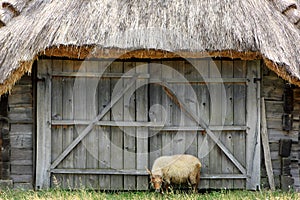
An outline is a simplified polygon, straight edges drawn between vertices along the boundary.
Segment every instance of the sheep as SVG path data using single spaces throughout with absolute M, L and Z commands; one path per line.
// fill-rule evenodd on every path
M 194 192 L 197 192 L 198 185 L 200 180 L 200 171 L 201 165 L 200 160 L 196 157 L 191 155 L 181 154 L 183 155 L 164 156 L 157 158 L 154 163 L 152 167 L 152 171 L 146 168 L 147 171 L 150 176 L 152 186 L 153 186 L 156 192 L 159 192 L 161 188 L 161 193 L 164 193 L 164 188 L 167 193 L 170 184 L 187 184 L 191 185 Z

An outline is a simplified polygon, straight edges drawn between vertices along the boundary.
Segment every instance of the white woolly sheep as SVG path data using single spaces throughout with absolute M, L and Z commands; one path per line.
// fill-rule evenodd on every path
M 152 171 L 146 168 L 146 169 L 150 176 L 152 185 L 157 192 L 161 190 L 162 194 L 165 188 L 166 193 L 170 184 L 189 184 L 192 188 L 194 192 L 197 192 L 198 185 L 200 180 L 200 171 L 201 165 L 200 160 L 196 157 L 191 155 L 181 154 L 183 155 L 164 156 L 157 158 L 154 163 L 152 167 Z

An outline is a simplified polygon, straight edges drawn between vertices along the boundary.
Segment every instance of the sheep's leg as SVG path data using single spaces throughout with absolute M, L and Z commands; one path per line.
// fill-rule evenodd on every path
M 165 190 L 167 194 L 168 192 L 169 184 L 167 183 L 165 183 Z
M 196 194 L 200 180 L 200 172 L 199 170 L 196 174 L 194 173 L 190 175 L 188 181 L 189 183 L 192 187 L 193 192 L 195 192 Z
M 196 176 L 196 182 L 193 186 L 193 187 L 195 194 L 198 190 L 198 186 L 200 181 L 200 172 L 199 170 Z

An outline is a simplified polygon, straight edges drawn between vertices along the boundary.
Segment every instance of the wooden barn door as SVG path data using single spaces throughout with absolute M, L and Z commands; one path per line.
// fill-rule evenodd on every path
M 150 130 L 149 134 L 150 146 L 150 167 L 158 156 L 186 153 L 194 155 L 202 161 L 200 188 L 223 188 L 248 189 L 255 190 L 259 188 L 260 182 L 260 109 L 259 101 L 260 97 L 259 85 L 260 70 L 260 61 L 253 61 L 196 59 L 187 61 L 162 61 L 161 64 L 173 68 L 172 72 L 164 66 L 159 69 L 150 67 L 150 76 L 163 80 L 161 84 L 150 84 L 149 110 L 156 105 L 161 105 L 163 109 L 156 114 L 157 121 L 164 120 L 164 127 L 159 129 L 159 134 L 155 128 Z M 186 80 L 179 80 L 177 73 L 183 75 Z M 193 95 L 197 97 L 196 101 Z
M 149 63 L 138 62 L 82 61 L 56 60 L 39 60 L 38 65 L 37 104 L 37 141 L 36 188 L 62 187 L 67 188 L 92 188 L 106 190 L 148 190 L 148 178 L 144 166 L 151 167 L 155 159 L 162 155 L 169 155 L 181 153 L 188 153 L 199 157 L 203 165 L 200 188 L 239 188 L 256 189 L 259 184 L 260 175 L 259 96 L 259 62 L 232 61 L 232 60 L 216 61 L 200 59 L 188 61 L 153 61 Z M 182 75 L 187 81 L 178 80 L 178 73 Z M 162 65 L 159 67 L 152 67 L 151 63 Z M 197 97 L 196 102 L 192 95 Z
M 145 168 L 148 164 L 148 125 L 148 88 L 147 83 L 149 76 L 147 63 L 127 62 L 93 61 L 39 60 L 38 65 L 38 81 L 37 130 L 37 171 L 36 188 L 56 187 L 69 188 L 92 188 L 104 190 L 147 190 L 149 183 Z M 139 69 L 134 67 L 145 64 L 145 68 Z M 129 69 L 131 74 L 121 78 Z

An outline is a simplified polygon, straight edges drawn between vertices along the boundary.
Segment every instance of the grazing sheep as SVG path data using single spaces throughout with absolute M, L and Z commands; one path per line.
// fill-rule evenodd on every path
M 191 155 L 182 154 L 184 155 L 163 156 L 156 159 L 152 167 L 152 171 L 146 168 L 146 169 L 150 176 L 152 185 L 157 192 L 161 190 L 162 194 L 165 188 L 166 193 L 170 184 L 188 184 L 192 186 L 194 192 L 198 191 L 197 190 L 200 179 L 200 172 L 201 164 L 198 158 Z

